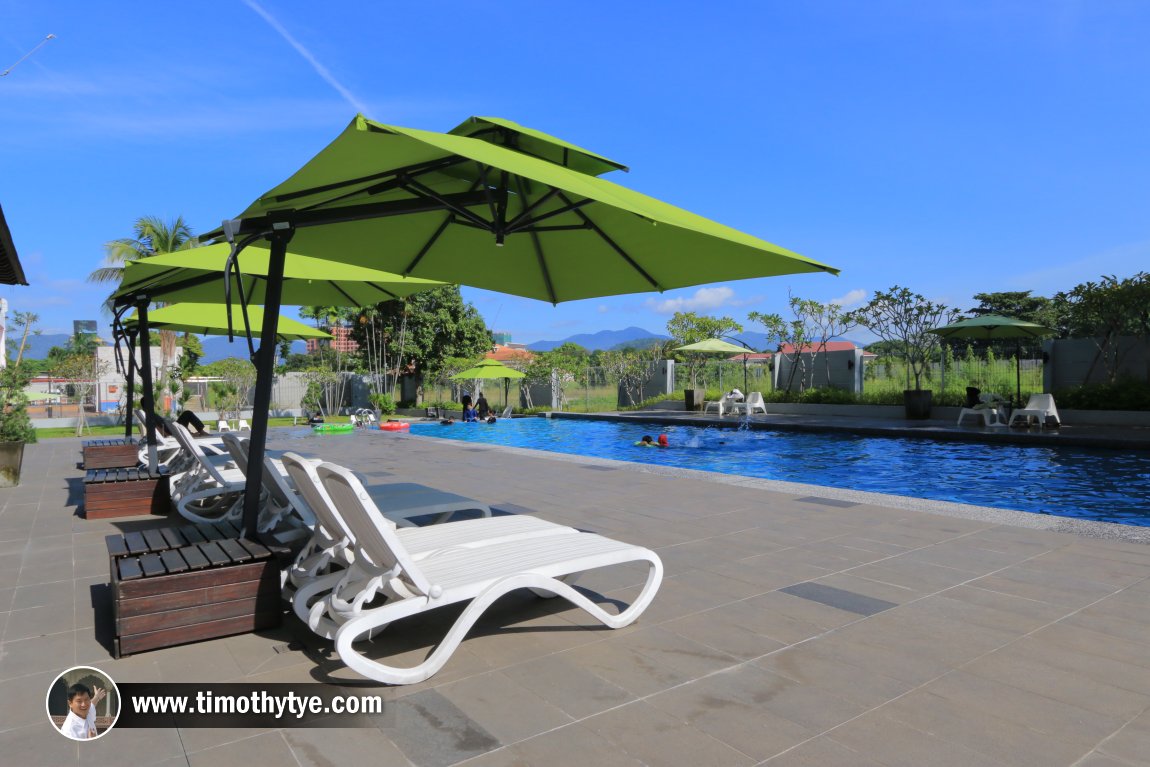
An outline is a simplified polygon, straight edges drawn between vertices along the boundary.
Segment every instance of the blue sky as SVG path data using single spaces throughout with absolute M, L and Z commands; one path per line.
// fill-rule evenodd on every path
M 636 325 L 659 333 L 677 308 L 744 319 L 748 311 L 785 311 L 788 294 L 852 306 L 873 291 L 899 284 L 964 310 L 978 291 L 1026 290 L 1047 296 L 1104 274 L 1131 275 L 1150 264 L 1150 45 L 1150 2 L 733 2 L 709 4 L 678 2 L 392 2 L 221 0 L 201 5 L 0 0 L 0 72 L 52 33 L 55 37 L 0 79 L 0 199 L 32 287 L 0 287 L 14 309 L 38 312 L 44 332 L 69 332 L 72 319 L 98 319 L 104 288 L 84 281 L 102 262 L 104 241 L 126 235 L 139 215 L 182 216 L 205 232 L 283 179 L 338 135 L 357 110 L 386 123 L 446 131 L 471 115 L 505 116 L 627 163 L 632 171 L 609 178 L 842 269 L 841 277 L 816 273 L 558 305 L 464 288 L 490 325 L 526 342 Z

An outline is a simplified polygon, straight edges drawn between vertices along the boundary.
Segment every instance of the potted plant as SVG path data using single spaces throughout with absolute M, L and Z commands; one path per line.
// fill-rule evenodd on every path
M 0 369 L 0 487 L 13 487 L 19 484 L 23 453 L 25 444 L 37 442 L 37 435 L 27 411 L 27 400 L 24 390 L 30 379 L 30 373 L 21 365 L 14 365 Z
M 378 421 L 382 422 L 383 416 L 392 415 L 396 412 L 397 407 L 395 402 L 389 394 L 372 392 L 367 396 L 375 412 Z
M 922 388 L 922 379 L 927 370 L 934 351 L 939 348 L 940 337 L 927 331 L 952 322 L 960 312 L 927 300 L 921 295 L 897 285 L 886 291 L 876 291 L 870 302 L 847 315 L 848 322 L 865 327 L 891 346 L 897 355 L 903 358 L 907 366 L 907 389 L 903 391 L 907 419 L 925 419 L 930 418 L 933 392 Z M 913 376 L 914 389 L 910 389 L 910 380 Z

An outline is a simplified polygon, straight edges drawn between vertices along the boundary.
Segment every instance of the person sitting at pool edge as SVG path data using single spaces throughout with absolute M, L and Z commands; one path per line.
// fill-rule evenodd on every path
M 463 414 L 463 422 L 475 422 L 478 420 L 477 417 L 476 408 L 468 406 L 464 409 Z
M 485 420 L 490 414 L 490 407 L 482 391 L 478 391 L 475 406 L 477 417 L 481 420 Z

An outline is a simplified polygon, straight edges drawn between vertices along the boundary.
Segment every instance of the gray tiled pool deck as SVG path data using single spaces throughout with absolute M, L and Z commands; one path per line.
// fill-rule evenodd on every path
M 495 605 L 437 677 L 402 689 L 365 684 L 293 618 L 274 630 L 111 659 L 105 534 L 165 524 L 151 519 L 88 521 L 79 517 L 79 439 L 49 440 L 27 449 L 23 484 L 0 495 L 0 763 L 32 767 L 40 764 L 227 765 L 751 765 L 831 767 L 954 765 L 1150 765 L 1150 546 L 1136 538 L 1142 530 L 807 486 L 373 432 L 315 437 L 274 429 L 269 445 L 344 463 L 376 480 L 409 479 L 477 497 L 507 511 L 529 513 L 653 548 L 662 558 L 668 575 L 653 605 L 634 626 L 611 632 L 561 601 L 514 595 Z M 116 729 L 95 743 L 76 744 L 51 732 L 42 703 L 50 681 L 62 670 L 77 663 L 98 666 L 120 682 L 330 682 L 382 693 L 390 703 L 384 718 L 358 729 Z M 454 614 L 449 610 L 390 627 L 368 652 L 417 659 L 440 636 Z M 589 575 L 581 585 L 606 597 L 630 600 L 644 573 L 626 567 Z

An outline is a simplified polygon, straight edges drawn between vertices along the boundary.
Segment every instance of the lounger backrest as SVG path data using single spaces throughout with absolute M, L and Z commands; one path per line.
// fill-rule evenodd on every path
M 212 463 L 207 460 L 204 452 L 187 430 L 179 422 L 165 421 L 166 427 L 171 435 L 175 438 L 178 444 L 189 454 L 193 456 L 196 463 L 217 483 L 222 486 L 229 484 L 223 477 Z
M 300 455 L 290 452 L 284 454 L 282 458 L 283 464 L 288 474 L 301 496 L 315 516 L 315 524 L 332 542 L 346 538 L 350 541 L 354 541 L 354 537 L 334 507 L 321 482 L 313 464 Z
M 393 525 L 383 516 L 359 481 L 349 470 L 331 463 L 324 463 L 315 468 L 323 486 L 354 540 L 354 551 L 358 562 L 362 557 L 384 570 L 394 569 L 394 577 L 400 577 L 416 593 L 434 597 L 438 595 L 422 571 L 417 567 L 400 540 Z
M 300 518 L 309 525 L 314 524 L 315 516 L 310 505 L 295 492 L 269 457 L 265 453 L 264 460 L 264 470 L 261 476 L 261 484 L 276 505 L 281 509 L 293 509 Z M 222 441 L 239 469 L 246 475 L 248 474 L 248 455 L 250 440 L 231 431 L 220 436 Z

